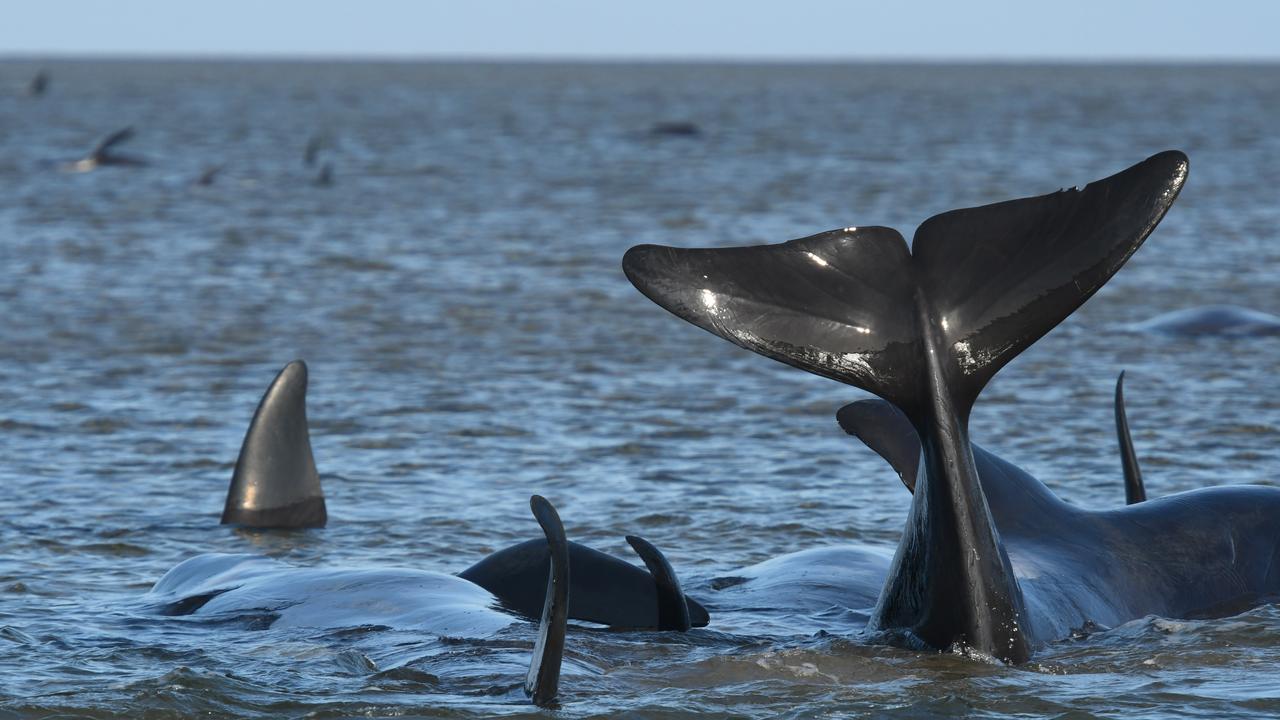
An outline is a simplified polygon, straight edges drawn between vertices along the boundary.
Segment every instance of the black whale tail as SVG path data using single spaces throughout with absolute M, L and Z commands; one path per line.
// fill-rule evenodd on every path
M 1029 657 L 1021 595 L 979 484 L 968 439 L 968 417 L 974 401 L 995 373 L 1091 297 L 1139 247 L 1171 205 L 1187 175 L 1188 161 L 1180 151 L 1166 151 L 1086 187 L 935 215 L 917 229 L 911 249 L 897 231 L 882 227 L 848 227 L 777 245 L 688 250 L 648 245 L 631 248 L 623 260 L 624 271 L 639 290 L 669 311 L 738 345 L 799 368 L 870 391 L 901 408 L 920 435 L 925 467 L 895 564 L 873 618 L 872 627 L 906 629 L 936 648 L 961 643 L 1015 662 Z
M 562 523 L 555 508 L 543 497 L 534 494 L 530 501 L 531 511 L 544 532 L 549 551 L 550 568 L 546 583 L 546 591 L 539 624 L 538 634 L 524 686 L 525 692 L 536 706 L 545 707 L 552 705 L 557 696 L 567 627 L 570 579 L 570 568 L 568 542 Z
M 881 227 L 848 227 L 776 245 L 706 249 L 683 249 L 650 245 L 633 246 L 622 260 L 625 273 L 641 292 L 674 314 L 743 347 L 794 366 L 867 390 L 895 403 L 916 423 L 928 412 L 935 389 L 927 380 L 934 375 L 959 409 L 966 412 L 993 375 L 1092 296 L 1138 248 L 1172 204 L 1187 174 L 1188 162 L 1183 153 L 1167 150 L 1113 176 L 1078 189 L 943 213 L 927 220 L 917 229 L 911 250 L 897 230 Z
M 306 412 L 307 367 L 302 360 L 294 360 L 281 370 L 260 401 L 241 448 L 230 485 L 221 523 L 261 528 L 298 528 L 323 527 L 327 520 L 326 507 L 310 443 Z

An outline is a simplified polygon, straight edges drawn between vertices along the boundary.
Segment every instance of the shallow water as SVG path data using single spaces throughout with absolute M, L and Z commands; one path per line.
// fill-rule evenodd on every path
M 571 538 L 629 558 L 624 533 L 642 533 L 665 551 L 694 597 L 713 598 L 709 579 L 785 552 L 841 542 L 893 547 L 909 500 L 890 468 L 836 426 L 833 412 L 860 393 L 742 351 L 670 316 L 631 289 L 618 267 L 625 248 L 644 241 L 691 246 L 773 242 L 858 223 L 912 229 L 934 212 L 1084 184 L 1172 146 L 1191 156 L 1191 177 L 1168 218 L 1114 280 L 1076 314 L 1000 373 L 974 409 L 973 438 L 1034 473 L 1069 501 L 1099 509 L 1124 502 L 1109 399 L 1116 374 L 1126 368 L 1129 410 L 1151 497 L 1221 483 L 1273 483 L 1280 460 L 1280 340 L 1135 335 L 1126 326 L 1171 309 L 1225 302 L 1279 314 L 1280 69 L 1276 67 L 1068 67 L 53 63 L 46 97 L 22 96 L 34 64 L 0 62 L 0 301 L 0 637 L 0 715 L 328 717 L 398 715 L 457 717 L 536 714 L 519 691 L 531 636 L 526 627 L 483 641 L 439 640 L 404 630 L 217 627 L 147 614 L 140 598 L 170 566 L 201 551 L 259 552 L 300 565 L 387 565 L 456 572 L 498 547 L 538 536 L 526 502 L 535 491 L 556 502 Z M 571 631 L 560 715 L 656 717 L 1243 716 L 1280 712 L 1280 610 L 1268 607 L 1210 622 L 1149 618 L 1047 647 L 1024 668 L 887 648 L 839 636 L 712 625 L 684 636 Z M 297 356 L 309 361 L 312 437 L 331 512 L 327 530 L 294 533 L 230 530 L 216 525 L 232 464 L 256 402 L 276 369 Z M 104 134 L 130 124 L 138 136 L 120 151 L 150 160 L 149 167 L 63 172 Z M 302 151 L 311 135 L 323 136 L 335 183 L 317 188 Z M 694 121 L 697 137 L 651 137 L 650 126 Z M 210 187 L 192 185 L 207 166 L 226 165 Z

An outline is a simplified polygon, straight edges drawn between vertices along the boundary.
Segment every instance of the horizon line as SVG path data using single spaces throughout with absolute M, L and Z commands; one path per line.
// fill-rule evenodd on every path
M 1223 55 L 1190 58 L 1168 55 L 1101 55 L 1089 57 L 1061 55 L 798 55 L 740 55 L 620 54 L 602 55 L 580 54 L 420 53 L 333 53 L 321 52 L 243 53 L 219 51 L 64 51 L 0 51 L 0 62 L 122 61 L 259 62 L 303 63 L 418 63 L 537 64 L 661 64 L 728 65 L 948 64 L 965 65 L 1159 65 L 1182 66 L 1207 65 L 1263 65 L 1280 64 L 1280 55 L 1242 56 Z

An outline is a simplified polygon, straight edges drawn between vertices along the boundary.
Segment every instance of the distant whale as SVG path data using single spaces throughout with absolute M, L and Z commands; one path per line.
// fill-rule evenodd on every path
M 87 172 L 103 166 L 145 166 L 148 162 L 139 158 L 113 153 L 113 148 L 128 141 L 134 134 L 132 127 L 127 127 L 113 133 L 98 143 L 90 153 L 83 158 L 66 166 L 67 170 L 74 172 Z
M 1211 305 L 1168 312 L 1142 322 L 1131 325 L 1130 329 L 1141 332 L 1190 337 L 1208 336 L 1253 337 L 1280 335 L 1280 316 L 1234 305 Z
M 1280 490 L 1262 487 L 1215 488 L 1137 503 L 1115 511 L 1088 513 L 1068 506 L 1016 468 L 969 443 L 968 421 L 972 404 L 996 372 L 1089 299 L 1139 247 L 1171 206 L 1187 177 L 1188 161 L 1182 153 L 1170 150 L 1080 189 L 942 213 L 920 225 L 911 246 L 892 228 L 849 227 L 778 245 L 706 249 L 637 246 L 627 251 L 622 267 L 633 284 L 663 308 L 736 344 L 799 368 L 871 391 L 900 411 L 917 436 L 921 455 L 910 514 L 866 629 L 907 645 L 937 648 L 960 646 L 1010 662 L 1025 662 L 1036 648 L 1089 623 L 1111 626 L 1149 613 L 1174 617 L 1220 614 L 1261 602 L 1280 589 Z
M 256 626 L 283 627 L 326 628 L 384 627 L 417 629 L 429 635 L 454 638 L 486 638 L 520 621 L 517 615 L 503 609 L 500 599 L 470 581 L 449 574 L 397 568 L 365 568 L 337 569 L 292 567 L 260 556 L 215 554 L 197 556 L 175 566 L 156 583 L 143 602 L 157 614 L 203 618 L 222 623 L 251 618 Z M 549 573 L 540 580 L 545 592 L 539 615 L 537 637 L 525 683 L 525 690 L 535 704 L 548 707 L 557 696 L 566 630 L 572 565 L 564 529 L 557 512 L 550 503 L 535 494 L 529 504 L 544 533 L 550 559 Z
M 277 375 L 257 405 L 232 475 L 221 523 L 258 528 L 319 528 L 327 524 L 327 509 L 310 442 L 306 410 L 308 371 L 305 362 L 298 359 L 286 365 Z M 571 619 L 630 629 L 684 630 L 709 624 L 709 612 L 694 599 L 686 597 L 670 564 L 656 547 L 641 537 L 626 538 L 647 566 L 643 569 L 573 541 L 567 544 L 573 572 L 568 613 Z M 542 582 L 551 568 L 546 543 L 537 538 L 493 553 L 457 575 L 482 587 L 501 599 L 505 607 L 533 618 L 543 604 Z

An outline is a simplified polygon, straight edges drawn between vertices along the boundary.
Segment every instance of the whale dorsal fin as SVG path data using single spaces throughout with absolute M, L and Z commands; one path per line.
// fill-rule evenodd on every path
M 1125 374 L 1122 370 L 1118 377 L 1115 388 L 1114 414 L 1125 484 L 1126 504 L 1135 504 L 1146 500 L 1144 483 L 1128 425 L 1123 392 L 1123 383 Z
M 533 495 L 530 502 L 531 509 L 545 535 L 550 557 L 550 568 L 546 581 L 545 598 L 539 623 L 538 634 L 524 686 L 526 693 L 537 707 L 548 707 L 553 703 L 557 695 L 567 627 L 570 575 L 568 544 L 562 523 L 555 508 L 544 497 Z
M 306 412 L 307 367 L 300 359 L 284 366 L 260 401 L 242 445 L 232 478 L 221 523 L 254 527 L 288 528 L 323 527 L 327 520 L 326 508 L 310 443 Z
M 837 412 L 837 420 L 845 432 L 858 438 L 890 464 L 909 491 L 914 492 L 917 476 L 921 463 L 921 446 L 918 433 L 904 414 L 890 403 L 877 399 L 866 399 L 844 406 Z
M 104 159 L 110 152 L 113 147 L 126 142 L 134 136 L 134 129 L 130 126 L 116 131 L 100 141 L 90 153 L 89 157 L 99 160 Z
M 658 548 L 640 536 L 627 535 L 625 539 L 642 559 L 653 578 L 657 590 L 658 622 L 658 629 L 685 632 L 691 628 L 690 610 L 680 583 L 673 568 Z
M 945 391 L 963 417 L 994 372 L 1081 306 L 1134 253 L 1172 204 L 1187 174 L 1187 159 L 1180 151 L 1166 151 L 1086 187 L 935 215 L 919 226 L 910 251 L 900 233 L 885 227 L 849 227 L 775 245 L 698 249 L 642 245 L 629 249 L 622 264 L 630 281 L 649 298 L 680 317 L 741 346 L 808 371 L 865 389 L 897 405 L 918 425 L 930 405 L 930 392 Z

